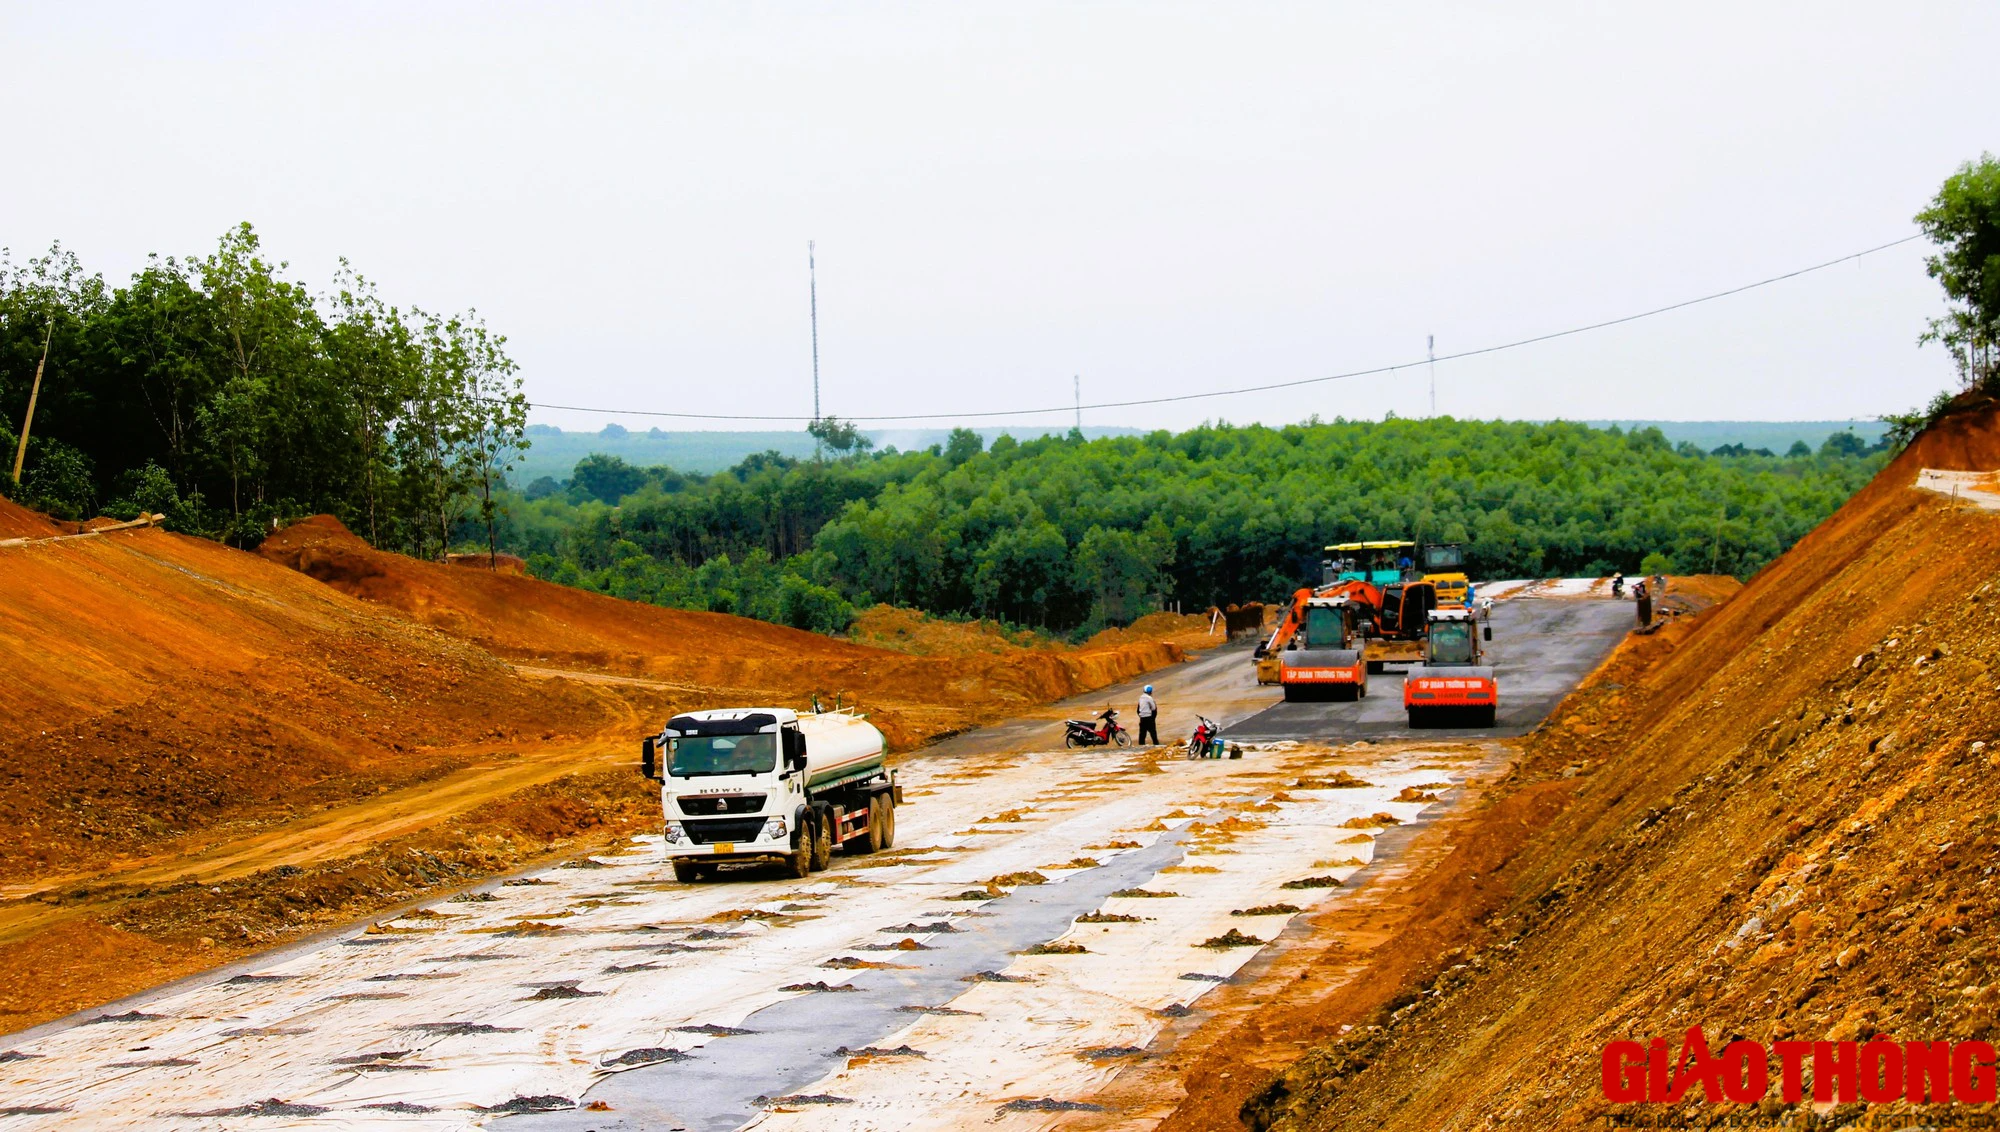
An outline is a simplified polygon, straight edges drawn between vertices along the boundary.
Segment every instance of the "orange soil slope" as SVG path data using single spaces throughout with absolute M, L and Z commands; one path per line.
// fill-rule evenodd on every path
M 297 523 L 267 540 L 260 553 L 353 595 L 401 610 L 417 620 L 474 642 L 518 663 L 635 676 L 706 687 L 789 689 L 791 703 L 811 692 L 865 694 L 878 700 L 993 707 L 1040 703 L 1099 687 L 1182 659 L 1180 647 L 1154 639 L 1083 650 L 1019 650 L 1000 656 L 925 657 L 886 651 L 744 618 L 634 603 L 525 577 L 425 562 L 372 549 L 327 515 Z
M 261 559 L 202 540 L 144 529 L 0 550 L 0 773 L 0 879 L 139 853 L 165 839 L 248 813 L 326 804 L 437 772 L 447 759 L 436 747 L 485 737 L 598 727 L 607 719 L 598 697 L 576 688 L 532 685 L 486 652 L 340 594 Z
M 39 538 L 52 536 L 60 533 L 55 525 L 38 513 L 26 509 L 4 498 L 0 498 L 0 538 Z
M 1256 1129 L 1595 1127 L 1609 1111 L 1599 1085 L 1599 1053 L 1607 1040 L 1669 1038 L 1701 1024 L 1712 1042 L 1892 1038 L 1910 1041 L 2000 1037 L 2000 881 L 1991 876 L 2000 817 L 2000 517 L 1910 487 L 1918 468 L 1990 469 L 2000 465 L 2000 407 L 1968 409 L 1928 431 L 1852 501 L 1719 608 L 1656 648 L 1672 650 L 1629 683 L 1600 679 L 1571 698 L 1528 747 L 1484 828 L 1476 820 L 1457 836 L 1469 851 L 1486 839 L 1506 848 L 1464 876 L 1440 876 L 1433 889 L 1484 892 L 1491 914 L 1452 941 L 1433 942 L 1421 973 L 1375 1014 L 1323 1019 L 1322 1034 L 1352 1024 L 1348 1036 L 1312 1050 L 1249 1101 L 1243 1116 Z M 1550 810 L 1526 836 L 1497 824 L 1525 807 Z M 1742 1119 L 1750 1114 L 1701 1102 L 1697 1116 Z M 1440 924 L 1464 913 L 1440 904 L 1417 919 Z

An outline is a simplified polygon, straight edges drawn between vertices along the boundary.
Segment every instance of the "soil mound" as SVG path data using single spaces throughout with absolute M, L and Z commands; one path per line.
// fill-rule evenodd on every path
M 942 645 L 939 655 L 911 655 L 725 614 L 670 609 L 622 600 L 522 576 L 446 566 L 372 549 L 329 516 L 318 516 L 275 533 L 259 553 L 356 597 L 386 606 L 524 666 L 659 680 L 681 687 L 758 690 L 781 704 L 803 707 L 813 692 L 830 704 L 834 696 L 861 697 L 893 744 L 903 746 L 1004 715 L 1010 708 L 1062 698 L 1181 660 L 1181 647 L 1158 639 L 1138 639 L 1078 650 L 1014 648 L 993 652 L 986 643 L 997 631 L 965 630 L 929 619 L 877 615 L 870 624 Z
M 1911 487 L 1919 467 L 1972 470 L 2000 468 L 2000 410 L 1986 405 L 1939 422 L 1835 515 L 1721 606 L 1623 650 L 1537 732 L 1493 807 L 1454 835 L 1462 851 L 1430 885 L 1425 956 L 1361 973 L 1343 1007 L 1295 1024 L 1347 1035 L 1315 1048 L 1248 1099 L 1241 1116 L 1255 1129 L 1586 1127 L 1624 1110 L 1603 1100 L 1599 1057 L 1606 1041 L 1665 1038 L 1676 1051 L 1688 1026 L 1701 1025 L 1716 1052 L 1726 1040 L 1993 1040 L 2000 1035 L 2000 893 L 1989 876 L 2000 827 L 2000 515 Z M 1211 1126 L 1222 1091 L 1209 1082 L 1167 1127 Z M 1696 1116 L 1721 1121 L 1753 1113 L 1698 1100 Z M 1632 1118 L 1684 1117 L 1683 1106 L 1634 1106 Z M 1777 1125 L 1775 1083 L 1759 1118 Z
M 37 538 L 54 536 L 60 532 L 53 522 L 39 513 L 23 507 L 7 499 L 0 498 L 0 538 Z
M 490 654 L 329 589 L 271 562 L 200 539 L 144 529 L 0 549 L 0 719 L 0 829 L 0 880 L 38 875 L 144 853 L 217 823 L 310 809 L 436 774 L 459 758 L 440 748 L 512 735 L 593 730 L 613 718 L 588 691 L 531 684 Z

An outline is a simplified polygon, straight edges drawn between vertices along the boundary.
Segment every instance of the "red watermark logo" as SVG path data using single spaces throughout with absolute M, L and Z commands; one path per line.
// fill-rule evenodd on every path
M 1775 1085 L 1777 1099 L 1793 1105 L 1809 1097 L 1816 1103 L 1837 1102 L 1985 1103 L 1996 1100 L 1996 1047 L 1984 1041 L 1902 1042 L 1879 1036 L 1869 1041 L 1776 1041 L 1767 1046 L 1746 1040 L 1729 1041 L 1718 1054 L 1712 1053 L 1700 1026 L 1688 1028 L 1675 1055 L 1666 1039 L 1608 1042 L 1601 1054 L 1602 1092 L 1608 1102 L 1678 1104 L 1695 1098 L 1712 1103 L 1752 1104 L 1769 1098 Z

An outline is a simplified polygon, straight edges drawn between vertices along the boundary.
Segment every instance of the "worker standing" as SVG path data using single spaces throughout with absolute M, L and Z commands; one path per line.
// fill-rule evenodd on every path
M 1652 596 L 1648 580 L 1642 577 L 1633 584 L 1632 589 L 1637 608 L 1636 611 L 1637 625 L 1642 628 L 1650 625 L 1652 618 Z
M 1145 685 L 1137 703 L 1137 714 L 1139 722 L 1138 742 L 1156 746 L 1159 742 L 1156 719 L 1157 715 L 1157 703 L 1153 695 L 1153 686 Z

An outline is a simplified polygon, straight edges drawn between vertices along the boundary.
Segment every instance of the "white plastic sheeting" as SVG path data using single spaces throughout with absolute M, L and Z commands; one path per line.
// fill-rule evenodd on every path
M 822 1089 L 857 1103 L 760 1117 L 766 1127 L 804 1120 L 836 1128 L 951 1127 L 988 1120 L 1009 1097 L 1076 1096 L 1116 1067 L 1077 1056 L 1090 1047 L 1143 1046 L 1165 1021 L 1154 1010 L 1192 1000 L 1211 984 L 1183 974 L 1229 975 L 1256 952 L 1250 947 L 1211 952 L 1192 945 L 1233 928 L 1270 940 L 1286 917 L 1230 917 L 1231 909 L 1281 900 L 1309 908 L 1338 890 L 1279 888 L 1302 875 L 1350 875 L 1354 866 L 1314 867 L 1314 861 L 1371 855 L 1345 820 L 1382 811 L 1411 819 L 1426 803 L 1392 801 L 1403 787 L 1455 778 L 1408 751 L 1370 766 L 1338 761 L 1375 785 L 1364 789 L 1288 789 L 1289 801 L 1262 801 L 1330 763 L 1330 755 L 1280 745 L 1233 760 L 1192 762 L 1126 751 L 1055 752 L 912 762 L 902 775 L 914 803 L 899 813 L 899 865 L 837 858 L 832 871 L 801 881 L 759 877 L 693 886 L 674 884 L 648 838 L 619 855 L 551 870 L 414 912 L 236 977 L 148 999 L 123 1018 L 76 1026 L 18 1047 L 0 1066 L 0 1108 L 15 1109 L 7 1128 L 452 1129 L 479 1126 L 503 1110 L 579 1101 L 612 1061 L 636 1049 L 687 1049 L 711 1039 L 693 1028 L 736 1025 L 796 984 L 842 979 L 822 962 L 882 944 L 884 928 L 940 914 L 939 899 L 1004 873 L 1040 869 L 1055 882 L 1081 871 L 1046 868 L 1079 857 L 1113 860 L 1112 840 L 1147 843 L 1199 814 L 1236 812 L 1263 825 L 1206 845 L 1196 836 L 1184 868 L 1148 883 L 1180 898 L 1111 900 L 1109 910 L 1152 918 L 1071 930 L 1087 954 L 1020 957 L 1024 983 L 973 984 L 949 1005 L 978 1016 L 926 1017 L 881 1044 L 917 1046 L 926 1056 L 837 1067 Z M 1142 768 L 1111 786 L 1093 780 Z

